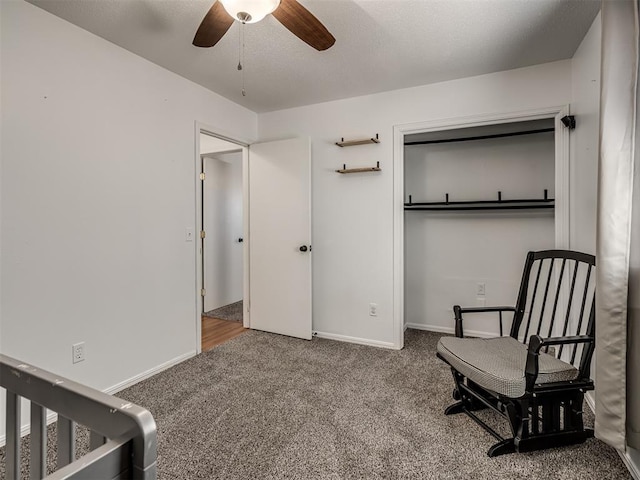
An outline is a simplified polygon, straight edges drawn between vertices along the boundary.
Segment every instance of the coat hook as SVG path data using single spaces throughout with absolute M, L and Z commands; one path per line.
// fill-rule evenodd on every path
M 447 192 L 445 195 L 446 203 L 449 203 L 449 195 Z
M 547 200 L 548 198 L 548 190 L 546 189 L 544 189 L 544 200 Z
M 561 118 L 561 121 L 565 127 L 570 129 L 571 130 L 575 129 L 576 125 L 575 116 L 571 115 L 568 115 Z
M 498 191 L 498 201 L 502 201 L 502 192 L 500 191 Z

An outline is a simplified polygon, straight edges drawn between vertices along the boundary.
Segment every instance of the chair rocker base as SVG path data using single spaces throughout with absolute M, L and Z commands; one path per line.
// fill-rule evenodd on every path
M 580 444 L 593 437 L 594 433 L 592 429 L 586 429 L 581 432 L 569 432 L 531 438 L 521 440 L 517 443 L 515 438 L 506 439 L 497 443 L 490 448 L 487 453 L 489 457 L 494 457 L 505 454 L 514 453 L 519 453 L 559 447 Z
M 447 407 L 444 412 L 445 415 L 453 415 L 461 413 L 466 413 L 466 410 L 464 404 L 460 401 L 457 402 Z
M 561 447 L 583 443 L 594 436 L 594 430 L 586 427 L 582 430 L 563 432 L 557 432 L 532 436 L 525 438 L 503 438 L 483 421 L 474 414 L 466 407 L 461 400 L 451 405 L 445 409 L 445 415 L 452 415 L 464 413 L 484 429 L 490 434 L 500 441 L 492 446 L 488 451 L 487 455 L 492 458 L 504 454 L 519 453 Z M 486 408 L 483 404 L 474 410 L 480 410 Z
M 517 451 L 515 446 L 514 439 L 510 438 L 511 439 L 506 439 L 499 442 L 495 444 L 488 450 L 487 455 L 492 458 L 500 455 L 514 453 Z
M 581 443 L 594 436 L 594 431 L 583 427 L 582 416 L 583 393 L 579 391 L 563 391 L 540 395 L 536 398 L 511 399 L 488 391 L 467 379 L 453 368 L 451 368 L 456 387 L 453 396 L 461 399 L 444 409 L 445 416 L 463 413 L 467 415 L 498 441 L 487 452 L 489 458 L 510 453 L 519 453 L 558 447 Z M 508 421 L 513 438 L 504 438 L 472 412 L 491 408 Z M 560 414 L 559 405 L 565 409 L 564 415 Z

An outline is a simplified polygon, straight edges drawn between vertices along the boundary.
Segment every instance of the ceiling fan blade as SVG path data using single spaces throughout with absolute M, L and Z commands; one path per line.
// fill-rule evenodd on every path
M 296 36 L 317 50 L 322 51 L 328 49 L 336 42 L 333 36 L 320 21 L 296 0 L 281 0 L 280 6 L 272 13 L 274 17 Z
M 215 1 L 212 6 L 203 19 L 196 33 L 193 41 L 193 45 L 199 47 L 212 47 L 221 39 L 228 30 L 235 20 L 231 17 L 227 12 L 219 1 Z

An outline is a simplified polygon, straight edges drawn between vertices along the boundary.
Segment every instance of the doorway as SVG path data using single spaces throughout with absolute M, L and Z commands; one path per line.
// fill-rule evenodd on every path
M 200 264 L 198 309 L 200 322 L 200 343 L 201 351 L 206 351 L 244 332 L 244 270 L 244 152 L 246 147 L 203 131 L 199 132 L 199 182 L 200 182 L 198 235 Z
M 241 300 L 232 298 L 213 305 L 205 302 L 211 293 L 207 283 L 212 284 L 207 272 L 211 267 L 208 258 L 217 256 L 215 250 L 207 254 L 207 244 L 203 240 L 211 237 L 205 197 L 211 175 L 206 171 L 209 157 L 217 157 L 225 163 L 233 163 L 232 154 L 242 153 L 242 235 L 236 231 L 226 235 L 227 247 L 242 251 L 243 266 L 242 322 L 236 322 L 236 326 L 307 339 L 312 339 L 311 265 L 311 146 L 309 137 L 263 142 L 251 144 L 251 162 L 249 162 L 249 145 L 216 134 L 196 123 L 195 177 L 196 227 L 198 233 L 187 231 L 187 241 L 198 241 L 198 247 L 194 251 L 196 258 L 196 350 L 199 354 L 203 349 L 202 314 L 227 306 L 231 309 Z

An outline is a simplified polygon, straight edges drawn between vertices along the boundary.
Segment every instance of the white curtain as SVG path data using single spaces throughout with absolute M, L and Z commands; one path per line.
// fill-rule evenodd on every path
M 627 333 L 628 331 L 627 348 L 627 444 L 635 449 L 640 449 L 640 120 L 636 119 L 636 138 L 634 156 L 633 191 L 632 215 L 630 240 L 630 254 Z M 640 95 L 636 96 L 636 117 L 640 116 Z M 640 66 L 638 72 L 638 82 L 640 85 Z M 638 25 L 640 14 L 636 18 L 636 24 Z M 635 31 L 640 38 L 640 30 Z M 640 6 L 637 6 L 636 13 L 640 10 Z
M 639 311 L 640 293 L 640 240 L 638 220 L 640 213 L 638 180 L 640 151 L 637 119 L 638 111 L 638 0 L 602 1 L 602 59 L 599 180 L 598 189 L 597 276 L 596 363 L 596 436 L 622 451 L 627 445 L 640 449 L 640 355 L 640 315 Z

